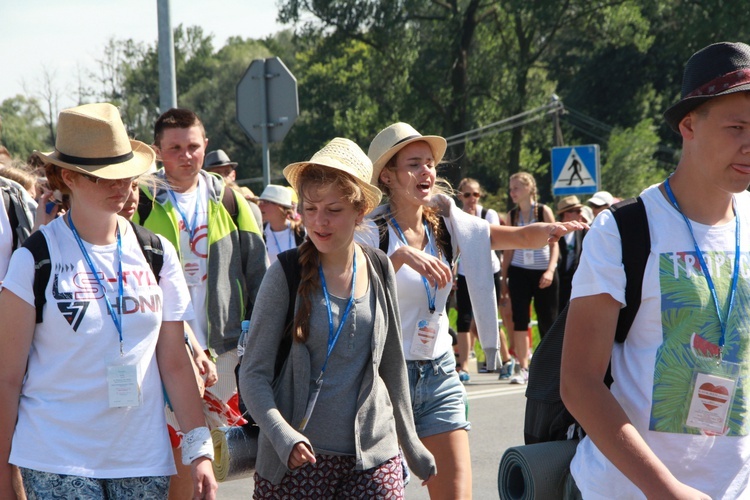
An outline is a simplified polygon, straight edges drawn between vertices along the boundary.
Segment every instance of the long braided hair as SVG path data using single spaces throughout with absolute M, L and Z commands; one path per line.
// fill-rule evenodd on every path
M 303 224 L 305 215 L 304 206 L 305 200 L 316 195 L 319 190 L 332 188 L 338 190 L 342 199 L 352 204 L 356 211 L 362 210 L 365 205 L 364 193 L 357 183 L 347 174 L 338 170 L 314 164 L 308 164 L 300 174 L 297 181 L 297 188 L 299 195 Z M 298 260 L 300 267 L 300 284 L 298 290 L 298 305 L 294 320 L 293 338 L 297 342 L 306 342 L 309 336 L 309 323 L 312 307 L 311 298 L 317 289 L 321 287 L 318 270 L 320 260 L 318 250 L 309 237 L 298 247 Z

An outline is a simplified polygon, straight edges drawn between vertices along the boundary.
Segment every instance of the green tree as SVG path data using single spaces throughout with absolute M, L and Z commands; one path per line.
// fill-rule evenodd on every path
M 602 189 L 609 191 L 615 196 L 625 198 L 638 195 L 642 190 L 651 185 L 662 181 L 666 173 L 663 167 L 659 166 L 654 156 L 659 144 L 659 137 L 651 120 L 645 119 L 632 128 L 615 128 L 610 135 L 605 151 L 601 170 L 602 182 Z
M 6 147 L 12 156 L 24 160 L 28 158 L 34 150 L 48 151 L 52 149 L 52 144 L 49 137 L 49 130 L 39 103 L 33 98 L 29 98 L 22 95 L 18 95 L 12 98 L 5 99 L 0 105 L 0 122 L 2 126 L 0 130 L 0 143 Z

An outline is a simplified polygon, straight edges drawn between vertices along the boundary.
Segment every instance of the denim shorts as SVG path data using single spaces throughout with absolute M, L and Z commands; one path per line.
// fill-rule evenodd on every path
M 459 429 L 470 430 L 470 424 L 466 417 L 466 393 L 456 370 L 456 363 L 454 354 L 450 351 L 436 359 L 428 361 L 407 361 L 407 366 L 414 419 L 418 436 L 422 438 Z
M 26 494 L 29 500 L 65 499 L 72 498 L 91 500 L 167 498 L 170 481 L 170 476 L 154 476 L 108 479 L 100 479 L 44 472 L 25 468 L 20 468 Z

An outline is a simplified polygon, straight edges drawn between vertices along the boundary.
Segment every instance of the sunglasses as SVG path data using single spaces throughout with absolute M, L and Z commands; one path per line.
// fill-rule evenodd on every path
M 132 187 L 138 177 L 133 177 L 117 179 L 105 179 L 87 174 L 82 173 L 78 172 L 79 175 L 85 178 L 91 182 L 96 184 L 102 186 L 109 188 L 113 188 L 117 186 L 121 186 L 126 184 Z
M 467 199 L 472 196 L 475 198 L 479 198 L 480 197 L 480 193 L 478 192 L 466 192 L 462 193 L 463 198 Z

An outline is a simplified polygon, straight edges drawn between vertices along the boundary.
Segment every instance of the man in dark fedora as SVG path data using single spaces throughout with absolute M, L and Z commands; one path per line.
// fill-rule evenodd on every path
M 558 263 L 559 289 L 559 305 L 560 311 L 569 302 L 573 276 L 578 266 L 582 250 L 583 238 L 588 230 L 579 231 L 567 233 L 557 242 L 560 250 Z M 557 215 L 560 222 L 576 221 L 589 223 L 583 216 L 583 206 L 577 196 L 571 195 L 563 198 L 557 203 Z
M 203 170 L 220 175 L 224 180 L 227 186 L 241 194 L 246 200 L 249 206 L 259 228 L 263 227 L 262 214 L 256 202 L 252 198 L 258 199 L 253 195 L 249 199 L 236 182 L 236 170 L 238 163 L 231 161 L 226 153 L 223 150 L 219 149 L 206 153 Z M 250 188 L 243 188 L 248 190 Z
M 228 184 L 234 183 L 236 179 L 236 170 L 238 163 L 231 161 L 226 153 L 223 150 L 219 149 L 207 153 L 204 162 L 204 170 L 218 174 L 222 176 Z
M 750 99 L 750 46 L 743 43 L 716 43 L 696 52 L 686 63 L 680 100 L 665 112 L 666 123 L 682 137 L 682 154 L 673 174 L 660 185 L 647 188 L 640 194 L 646 209 L 651 246 L 643 277 L 642 300 L 625 342 L 614 342 L 618 313 L 625 302 L 625 274 L 622 264 L 620 235 L 610 211 L 604 211 L 593 221 L 574 280 L 565 335 L 561 372 L 561 394 L 567 407 L 587 433 L 570 465 L 569 495 L 596 498 L 746 498 L 750 495 L 750 398 L 747 390 L 750 371 L 750 218 Z M 609 363 L 614 380 L 609 389 L 603 382 Z

